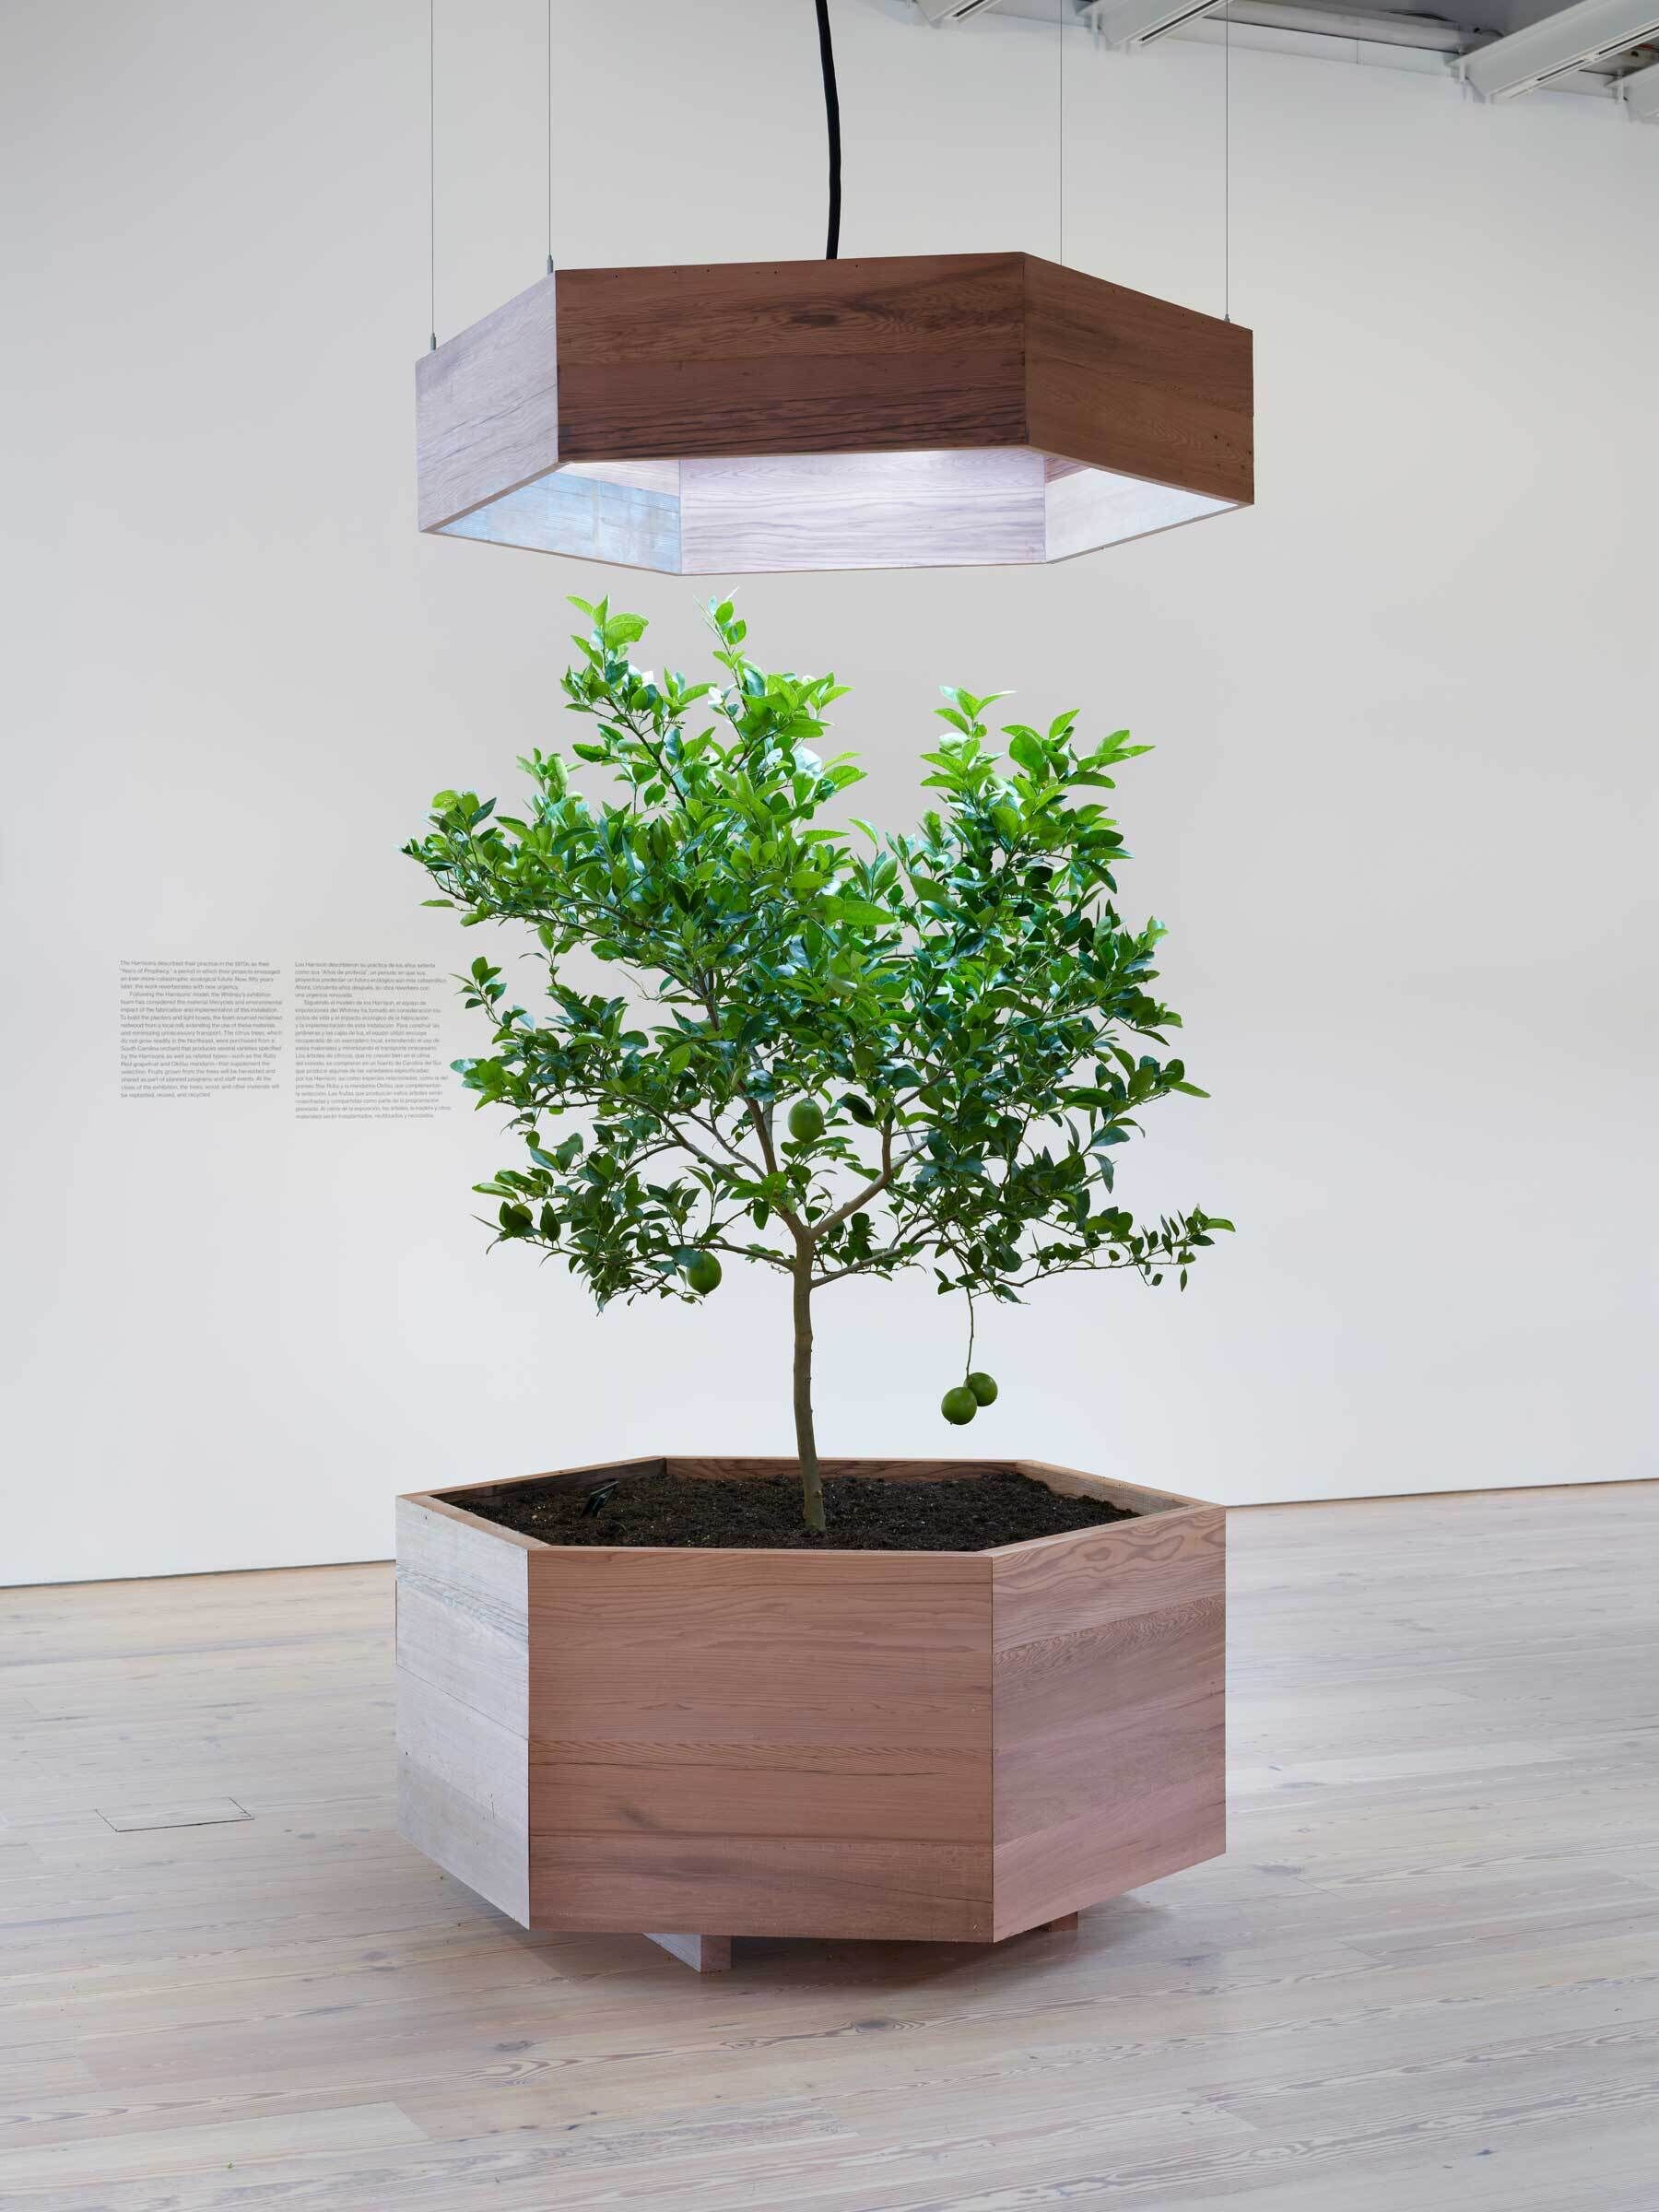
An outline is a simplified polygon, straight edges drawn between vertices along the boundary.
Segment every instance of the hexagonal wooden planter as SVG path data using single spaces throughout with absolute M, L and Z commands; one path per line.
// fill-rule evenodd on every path
M 696 1965 L 724 1964 L 733 1934 L 990 1942 L 1056 1920 L 1224 1851 L 1224 1512 L 1218 1507 L 1029 1462 L 826 1461 L 825 1471 L 924 1482 L 1010 1466 L 1034 1482 L 1132 1507 L 1138 1518 L 978 1552 L 560 1547 L 510 1531 L 467 1509 L 511 1486 L 488 1484 L 399 1500 L 396 1626 L 401 1831 L 429 1856 L 526 1927 L 653 1933 Z M 793 1469 L 793 1461 L 671 1459 L 574 1470 L 555 1478 L 578 1489 L 656 1468 L 717 1480 Z

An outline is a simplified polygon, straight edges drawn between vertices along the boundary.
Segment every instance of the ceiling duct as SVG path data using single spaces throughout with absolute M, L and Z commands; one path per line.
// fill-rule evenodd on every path
M 1653 65 L 1632 74 L 1623 80 L 1622 95 L 1629 112 L 1637 120 L 1651 123 L 1659 123 L 1659 65 Z
M 1618 56 L 1659 30 L 1659 0 L 1578 0 L 1576 4 L 1469 53 L 1460 66 L 1463 78 L 1484 100 L 1502 101 L 1537 89 L 1588 65 Z
M 1000 0 L 914 0 L 914 4 L 929 23 L 935 27 L 943 27 L 968 19 L 974 16 L 991 11 L 1000 5 Z
M 1108 45 L 1120 50 L 1142 47 L 1216 10 L 1221 0 L 1102 0 L 1090 11 L 1089 20 Z

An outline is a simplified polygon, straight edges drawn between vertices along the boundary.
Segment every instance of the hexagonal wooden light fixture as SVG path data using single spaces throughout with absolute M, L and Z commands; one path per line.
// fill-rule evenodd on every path
M 1020 253 L 558 271 L 420 359 L 417 369 L 418 519 L 421 531 L 675 573 L 1040 563 L 1066 558 L 1250 503 L 1253 495 L 1252 336 L 1248 330 Z

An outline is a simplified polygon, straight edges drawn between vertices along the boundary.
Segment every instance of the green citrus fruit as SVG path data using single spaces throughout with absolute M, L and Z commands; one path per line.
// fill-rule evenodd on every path
M 954 1425 L 966 1425 L 974 1418 L 978 1409 L 978 1402 L 972 1391 L 965 1384 L 953 1386 L 946 1392 L 941 1401 L 940 1410 L 946 1420 Z
M 718 1287 L 723 1278 L 723 1270 L 717 1256 L 709 1253 L 700 1253 L 690 1262 L 686 1269 L 687 1280 L 691 1289 L 700 1296 L 706 1295 Z
M 987 1406 L 994 1403 L 998 1395 L 998 1386 L 994 1378 L 982 1371 L 976 1371 L 966 1375 L 965 1386 L 971 1394 L 979 1406 Z
M 791 1107 L 787 1119 L 790 1135 L 799 1142 L 812 1142 L 822 1136 L 826 1124 L 822 1111 L 816 1101 L 802 1098 Z

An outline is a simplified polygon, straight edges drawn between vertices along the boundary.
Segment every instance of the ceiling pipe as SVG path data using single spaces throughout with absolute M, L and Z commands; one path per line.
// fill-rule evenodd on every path
M 1538 89 L 1594 64 L 1614 58 L 1659 30 L 1659 0 L 1576 0 L 1576 4 L 1475 50 L 1461 62 L 1459 75 L 1483 100 L 1501 101 Z
M 942 28 L 970 19 L 973 16 L 989 12 L 999 6 L 1001 0 L 914 0 L 914 4 L 927 21 L 935 28 Z
M 1502 43 L 1434 16 L 1382 13 L 1334 0 L 1306 6 L 1292 0 L 1214 0 L 1151 35 L 1218 44 L 1229 34 L 1234 46 L 1288 53 L 1306 58 L 1358 62 L 1420 73 L 1450 70 L 1463 78 L 1466 58 Z M 986 6 L 974 11 L 1054 24 L 1067 25 L 1089 30 L 1105 44 L 1096 24 L 1099 9 L 1132 5 L 1144 15 L 1150 12 L 1152 0 L 986 0 Z M 1622 97 L 1620 74 L 1614 61 L 1604 58 L 1576 65 L 1569 61 L 1547 83 L 1553 93 L 1608 98 Z M 1641 120 L 1653 120 L 1645 104 L 1655 96 L 1648 88 L 1631 106 Z M 911 0 L 919 12 L 942 12 L 947 0 Z M 1145 33 L 1125 41 L 1125 47 L 1148 42 Z
M 1230 19 L 1235 29 L 1242 25 L 1300 32 L 1305 35 L 1358 40 L 1369 44 L 1391 44 L 1425 53 L 1458 55 L 1475 46 L 1476 36 L 1441 18 L 1429 16 L 1386 13 L 1341 6 L 1300 5 L 1298 0 L 1232 0 L 1232 5 L 1218 9 L 1216 19 Z
M 1219 0 L 1097 0 L 1097 4 L 1087 10 L 1087 20 L 1107 44 L 1121 51 L 1141 47 L 1207 14 L 1219 5 Z
M 1436 16 L 1383 12 L 1335 0 L 1326 5 L 1301 5 L 1299 0 L 1197 0 L 1194 5 L 1158 6 L 1157 0 L 1061 0 L 1061 22 L 1093 30 L 1104 43 L 1127 47 L 1164 35 L 1212 37 L 1225 20 L 1236 30 L 1256 29 L 1413 49 L 1425 53 L 1457 55 L 1477 44 L 1477 37 Z M 1056 0 L 999 0 L 998 13 L 1053 24 L 1056 20 Z M 1137 28 L 1173 16 L 1162 29 Z M 932 0 L 915 0 L 924 9 Z

